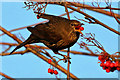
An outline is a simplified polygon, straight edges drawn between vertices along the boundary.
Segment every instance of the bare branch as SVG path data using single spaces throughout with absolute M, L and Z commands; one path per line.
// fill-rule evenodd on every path
M 16 79 L 12 78 L 9 76 L 1 72 L 0 71 L 0 75 L 10 80 L 14 80 Z
M 6 50 L 1 53 L 3 53 L 7 52 L 11 47 L 10 45 L 7 49 L 4 49 Z

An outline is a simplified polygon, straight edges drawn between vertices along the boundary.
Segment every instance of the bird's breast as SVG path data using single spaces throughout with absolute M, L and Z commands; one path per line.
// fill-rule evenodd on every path
M 65 47 L 66 46 L 69 46 L 70 47 L 74 45 L 77 41 L 79 37 L 80 36 L 75 33 L 72 33 L 68 36 L 66 36 L 66 40 L 65 38 L 64 43 L 66 43 Z

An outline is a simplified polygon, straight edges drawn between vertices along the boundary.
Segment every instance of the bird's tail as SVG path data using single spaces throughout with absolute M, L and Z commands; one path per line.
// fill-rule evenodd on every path
M 18 49 L 27 44 L 33 43 L 32 42 L 33 38 L 30 36 L 28 39 L 16 47 L 10 54 L 11 54 Z

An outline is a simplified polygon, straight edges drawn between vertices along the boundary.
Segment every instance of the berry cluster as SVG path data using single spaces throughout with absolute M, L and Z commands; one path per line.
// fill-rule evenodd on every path
M 54 70 L 49 68 L 48 71 L 48 73 L 53 74 L 53 72 L 56 76 L 58 74 L 57 70 Z
M 109 59 L 110 58 L 106 52 L 104 55 L 100 55 L 98 58 L 100 61 L 101 62 L 100 65 L 103 69 L 104 71 L 105 69 L 108 74 L 110 71 L 113 72 L 116 70 L 120 71 L 120 62 L 119 61 L 115 61 L 115 62 Z
M 48 72 L 48 73 L 53 74 L 53 72 L 56 76 L 58 74 L 57 70 L 51 69 L 49 67 Z M 52 61 L 53 60 L 49 59 L 48 61 L 49 65 Z

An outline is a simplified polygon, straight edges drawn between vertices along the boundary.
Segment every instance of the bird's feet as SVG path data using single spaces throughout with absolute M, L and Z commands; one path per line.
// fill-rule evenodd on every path
M 64 57 L 63 60 L 66 64 L 67 61 L 71 64 L 70 60 L 68 59 L 72 59 L 71 58 L 65 55 L 62 56 Z
M 68 59 L 72 59 L 71 58 L 65 55 L 61 54 L 57 52 L 53 52 L 56 54 L 63 56 L 63 59 L 59 59 L 59 61 L 58 62 L 62 60 L 66 63 L 67 61 L 71 64 L 70 60 Z

